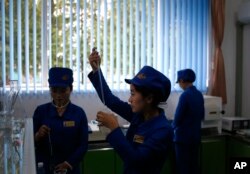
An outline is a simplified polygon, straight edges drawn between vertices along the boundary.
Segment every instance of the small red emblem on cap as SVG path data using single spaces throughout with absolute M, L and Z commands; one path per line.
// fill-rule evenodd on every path
M 64 80 L 65 81 L 69 79 L 69 76 L 68 75 L 64 75 L 63 77 L 62 75 L 62 80 Z
M 141 73 L 136 76 L 140 79 L 145 79 L 146 77 L 146 75 L 142 73 Z

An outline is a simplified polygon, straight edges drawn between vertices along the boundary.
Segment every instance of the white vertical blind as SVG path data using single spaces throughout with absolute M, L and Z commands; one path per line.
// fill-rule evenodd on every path
M 151 14 L 152 2 L 149 0 L 146 2 L 148 3 L 147 16 L 147 64 L 150 65 L 152 64 L 152 55 L 151 57 L 152 53 L 152 19 L 151 15 L 153 14 Z
M 203 63 L 202 59 L 197 59 L 197 72 L 202 72 L 202 67 Z M 202 22 L 201 17 L 202 17 L 201 15 L 197 15 L 197 28 L 201 28 L 202 30 Z M 198 1 L 198 3 L 197 14 L 203 13 L 202 12 L 202 5 L 201 1 Z M 200 32 L 197 35 L 197 43 L 202 43 L 202 34 L 204 33 Z M 202 46 L 201 48 L 197 50 L 197 57 L 202 57 Z M 196 83 L 199 87 L 202 83 L 202 79 L 201 78 L 197 78 L 197 81 Z
M 124 78 L 131 78 L 145 65 L 152 66 L 167 75 L 174 85 L 176 78 L 176 72 L 181 69 L 188 68 L 192 68 L 196 73 L 197 77 L 196 86 L 202 90 L 206 90 L 208 74 L 209 38 L 210 25 L 209 21 L 210 15 L 210 0 L 193 0 L 189 1 L 183 0 L 102 0 L 95 1 L 91 0 L 76 1 L 66 0 L 45 1 L 27 0 L 23 1 L 5 0 L 1 0 L 1 61 L 1 78 L 5 88 L 8 84 L 8 80 L 12 78 L 18 78 L 19 84 L 23 86 L 22 90 L 28 93 L 31 91 L 36 93 L 48 89 L 47 81 L 49 68 L 56 66 L 70 67 L 74 72 L 74 80 L 75 90 L 79 92 L 83 91 L 94 90 L 87 77 L 91 69 L 88 61 L 88 57 L 93 47 L 97 46 L 99 52 L 102 58 L 101 68 L 104 75 L 112 90 L 127 90 L 129 86 L 124 82 Z
M 117 0 L 116 10 L 117 15 L 116 24 L 116 71 L 115 73 L 117 85 L 117 90 L 120 90 L 120 80 L 121 72 L 120 74 L 121 68 L 120 69 L 121 58 L 120 60 L 121 54 L 120 46 L 121 44 L 121 28 L 120 23 L 121 19 L 120 14 L 121 13 L 120 10 L 120 0 Z
M 210 14 L 208 17 L 207 14 L 211 11 L 211 7 L 209 1 L 205 1 L 207 2 L 204 2 L 202 7 L 203 9 L 202 22 L 203 20 L 202 27 L 203 25 L 202 31 L 203 29 L 203 35 L 207 36 L 203 39 L 202 46 L 202 57 L 206 57 L 208 58 L 203 60 L 203 65 L 202 67 L 203 71 L 207 71 L 206 73 L 202 73 L 200 77 L 200 78 L 205 79 L 206 79 L 206 83 L 204 85 L 204 81 L 202 81 L 202 84 L 201 89 L 204 89 L 205 86 L 208 82 L 209 76 L 209 68 L 207 67 L 211 67 L 211 63 L 209 63 L 211 59 L 210 53 L 211 47 L 208 47 L 210 46 L 206 44 L 212 40 L 209 33 L 211 33 L 210 21 L 211 17 Z
M 25 72 L 26 82 L 26 91 L 28 94 L 30 90 L 29 83 L 30 85 L 29 74 L 29 45 L 30 47 L 29 40 L 29 1 L 27 0 L 25 0 L 25 70 L 26 74 Z M 12 65 L 11 67 L 13 67 Z
M 166 14 L 164 20 L 165 25 L 164 26 L 165 31 L 164 40 L 164 57 L 169 57 L 170 55 L 170 50 L 168 49 L 170 46 L 169 40 L 170 36 L 170 30 L 169 26 L 170 18 L 170 1 L 166 1 L 168 2 L 165 2 L 165 12 Z M 165 74 L 169 74 L 169 77 L 171 72 L 169 71 L 170 67 L 170 59 L 164 59 L 164 66 L 165 64 L 164 72 Z
M 154 34 L 153 47 L 153 59 L 154 57 L 153 62 L 153 67 L 156 67 L 157 65 L 157 34 L 156 34 L 158 30 L 157 26 L 158 6 L 158 0 L 154 0 L 154 19 L 153 26 L 154 24 L 153 30 Z
M 72 60 L 73 62 L 72 58 L 73 60 L 72 53 L 72 42 L 73 44 L 72 40 L 72 36 L 73 36 L 72 32 L 73 28 L 72 30 L 73 26 L 72 15 L 72 10 L 73 6 L 72 8 L 73 4 L 72 6 L 72 0 L 70 2 L 70 15 L 69 13 L 70 19 L 70 26 L 69 24 L 70 33 L 69 34 L 70 38 L 69 41 L 70 39 L 69 44 L 69 55 L 70 61 L 69 59 L 70 63 L 69 67 L 72 69 L 73 69 L 73 65 Z
M 107 9 L 108 11 L 107 6 L 107 0 L 105 0 L 104 3 L 103 7 L 104 9 L 103 14 L 104 12 L 103 16 L 104 20 L 103 18 L 104 22 L 102 23 L 104 23 L 103 36 L 103 58 L 104 64 L 103 71 L 104 77 L 107 77 L 108 61 L 108 36 L 107 38 L 108 32 L 108 28 Z
M 13 67 L 13 68 L 8 69 L 10 70 L 10 74 L 9 76 L 10 80 L 13 80 L 14 79 L 14 29 L 13 8 L 14 8 L 13 5 L 13 0 L 10 0 L 9 2 L 10 6 L 9 11 L 9 29 L 10 35 L 9 39 L 10 47 L 9 56 L 10 64 L 9 62 L 10 67 Z
M 139 30 L 140 13 L 139 4 L 139 0 L 136 0 L 136 7 L 135 22 L 135 68 L 134 73 L 138 72 L 140 67 L 139 66 L 139 57 L 140 59 L 139 50 L 139 39 L 140 35 Z
M 41 79 L 42 91 L 44 90 L 47 83 L 48 64 L 47 59 L 47 51 L 48 53 L 47 46 L 47 1 L 42 1 L 41 10 L 45 13 L 42 13 L 41 18 L 41 68 L 41 72 L 40 77 Z M 26 91 L 29 90 L 29 87 L 26 87 Z M 26 53 L 27 55 L 29 52 L 29 50 L 27 50 Z M 29 46 L 26 45 L 26 49 L 28 49 Z M 27 15 L 28 13 L 28 9 L 26 11 Z M 27 24 L 25 27 L 28 28 Z M 26 80 L 28 80 L 27 77 L 26 75 Z M 26 8 L 28 7 L 25 4 Z M 27 2 L 28 4 L 28 0 L 26 0 Z M 26 83 L 27 85 L 30 83 Z M 29 35 L 27 34 L 26 34 L 27 36 Z M 26 73 L 27 75 L 27 72 Z
M 187 35 L 187 27 L 184 26 L 186 25 L 182 25 L 181 28 L 181 54 L 180 52 L 182 60 L 180 64 L 180 67 L 184 67 L 185 66 L 187 62 L 186 63 L 187 58 L 186 60 L 187 45 L 186 47 L 187 43 L 186 37 L 182 37 Z M 186 24 L 187 16 L 187 8 L 182 8 L 187 6 L 187 2 L 186 1 L 182 1 L 182 4 L 180 4 L 184 7 L 181 7 L 181 19 L 183 19 L 183 24 Z
M 4 91 L 6 90 L 6 54 L 4 50 L 6 50 L 6 46 L 5 45 L 6 41 L 5 36 L 5 26 L 6 28 L 5 23 L 5 0 L 2 0 L 1 3 L 1 26 L 2 24 L 1 31 L 1 39 L 2 43 L 1 41 L 2 53 L 2 73 L 1 71 L 2 75 L 2 79 Z
M 49 68 L 53 67 L 52 66 L 52 27 L 48 27 L 48 46 L 49 50 L 48 53 L 49 64 Z M 48 9 L 48 16 L 47 20 L 48 22 L 48 26 L 52 26 L 52 2 L 50 1 L 49 0 L 47 5 Z
M 163 36 L 162 38 L 163 34 L 164 26 L 163 28 L 164 21 L 163 23 L 164 11 L 164 0 L 159 0 L 158 2 L 158 6 L 157 23 L 157 33 L 155 33 L 157 36 L 157 66 L 156 66 L 159 71 L 162 71 L 163 69 L 163 65 L 164 67 L 163 63 L 164 59 L 163 58 Z
M 142 1 L 141 12 L 141 44 L 140 42 L 141 48 L 141 64 L 140 68 L 144 65 L 146 64 L 146 51 L 145 53 L 146 47 L 146 0 L 144 0 Z
M 187 33 L 187 46 L 186 44 L 187 48 L 187 66 L 190 67 L 191 67 L 192 59 L 192 47 L 190 47 L 190 50 L 188 44 L 192 43 L 191 42 L 192 34 L 192 29 L 191 31 L 192 27 L 191 28 L 192 24 L 192 21 L 190 20 L 192 15 L 192 5 L 193 4 L 189 3 L 187 5 L 188 9 L 187 7 L 188 11 L 187 16 L 187 26 L 190 26 L 186 28 L 188 29 Z
M 58 42 L 58 18 L 56 18 L 55 24 L 56 22 L 55 30 L 56 28 L 55 37 L 55 44 L 56 44 L 55 48 L 56 56 L 58 53 L 58 47 L 59 49 Z M 59 14 L 58 6 L 55 7 L 55 13 L 57 17 Z M 56 61 L 55 60 L 56 64 L 55 62 L 56 66 L 58 66 L 58 61 L 59 57 L 57 55 L 55 59 Z M 56 4 L 57 4 L 57 2 L 59 1 L 55 0 Z
M 63 23 L 62 28 L 63 26 L 62 30 L 63 38 L 63 44 L 62 42 L 63 46 L 63 67 L 67 66 L 66 65 L 66 50 L 67 52 L 66 48 L 67 50 L 66 45 L 66 33 L 65 28 L 66 28 L 65 24 L 66 26 L 65 21 L 66 10 L 65 7 L 65 0 L 63 0 L 63 13 L 62 17 Z
M 84 17 L 83 28 L 85 28 L 85 30 L 83 30 L 84 34 L 83 41 L 84 42 L 83 47 L 84 52 L 83 53 L 83 61 L 82 59 L 83 65 L 83 72 L 82 74 L 84 79 L 83 82 L 84 86 L 84 90 L 87 90 L 87 75 L 86 77 L 87 71 L 87 55 L 88 57 L 87 52 L 87 29 L 86 31 L 87 25 L 87 0 L 84 0 L 84 11 L 83 15 Z
M 110 19 L 110 81 L 111 89 L 114 89 L 114 82 L 113 84 L 114 80 L 114 0 L 111 0 L 111 4 L 110 5 L 111 7 L 110 12 L 111 10 L 110 14 L 111 12 Z
M 37 78 L 37 69 L 36 65 L 37 59 L 37 53 L 36 49 L 37 43 L 36 45 L 37 38 L 36 31 L 37 33 L 36 29 L 37 31 L 36 24 L 37 23 L 36 16 L 36 10 L 34 7 L 32 11 L 33 13 L 32 12 L 33 22 L 33 50 L 32 48 L 33 52 L 33 78 L 34 76 L 33 81 L 33 89 L 36 94 L 37 90 L 37 84 L 36 86 Z M 33 0 L 33 4 L 31 5 L 35 6 L 36 4 L 36 0 Z M 19 82 L 21 81 L 22 83 L 22 79 L 20 76 L 19 78 Z
M 165 36 L 164 43 L 164 60 L 168 61 L 163 63 L 166 68 L 164 70 L 165 74 L 168 74 L 172 82 L 174 82 L 176 78 L 176 71 L 185 68 L 191 68 L 195 71 L 197 76 L 197 80 L 195 84 L 198 88 L 202 90 L 206 90 L 207 84 L 206 80 L 203 80 L 208 78 L 208 70 L 209 36 L 210 38 L 208 30 L 210 26 L 209 19 L 210 5 L 210 1 L 198 1 L 173 0 L 169 1 L 164 1 L 164 13 L 164 23 L 164 31 L 163 35 Z M 159 3 L 160 1 L 156 1 Z
M 181 59 L 180 55 L 182 51 L 181 48 L 182 48 L 181 45 L 181 27 L 182 29 L 181 20 L 181 5 L 180 1 L 182 0 L 177 0 L 176 3 L 176 21 L 175 25 L 176 31 L 176 45 L 175 49 L 176 55 L 176 69 L 181 69 Z
M 171 3 L 169 4 L 170 8 L 170 13 L 169 15 L 170 19 L 168 24 L 167 24 L 169 29 L 170 29 L 169 33 L 166 33 L 170 36 L 169 45 L 170 52 L 169 57 L 170 62 L 169 73 L 169 77 L 171 81 L 175 81 L 175 68 L 171 68 L 171 67 L 175 67 L 176 58 L 176 54 L 175 49 L 176 48 L 175 41 L 175 32 L 174 34 L 175 26 L 175 13 L 176 9 L 174 8 L 175 4 L 175 1 L 173 0 L 171 0 Z
M 122 35 L 123 36 L 122 47 L 122 58 L 123 56 L 122 63 L 122 71 L 123 69 L 122 74 L 125 76 L 123 76 L 124 78 L 127 74 L 127 67 L 128 63 L 127 59 L 128 61 L 127 54 L 127 12 L 128 14 L 127 7 L 127 0 L 123 0 L 123 28 L 122 26 L 123 30 Z M 126 88 L 126 84 L 125 81 L 122 81 L 123 85 L 123 88 Z
M 21 12 L 21 1 L 18 1 L 17 8 L 17 26 L 18 30 L 17 37 L 17 46 L 18 44 L 17 53 L 18 55 L 17 56 L 18 64 L 17 62 L 18 66 L 18 79 L 20 79 L 18 82 L 18 85 L 21 86 L 22 82 L 22 78 L 21 78 L 22 76 L 22 39 L 21 35 L 22 31 L 21 24 L 22 17 Z
M 133 11 L 133 6 L 131 5 L 133 2 L 133 0 L 130 0 L 130 4 L 129 15 L 130 15 L 129 22 L 129 66 L 130 64 L 129 69 L 129 77 L 132 77 L 133 73 L 133 66 L 130 66 L 134 64 L 133 61 L 134 53 L 133 55 L 134 49 L 133 44 L 134 40 L 133 42 L 134 35 L 133 18 L 134 18 Z
M 79 72 L 81 72 L 80 65 L 80 56 L 81 50 L 80 37 L 76 37 L 77 41 L 76 46 L 76 72 L 78 72 L 76 75 L 77 79 L 76 78 L 77 91 L 80 91 L 80 78 L 81 74 Z M 77 6 L 76 4 L 77 9 L 76 11 L 77 15 L 76 22 L 76 32 L 77 36 L 80 36 L 80 0 L 77 0 Z
M 93 0 L 89 1 L 91 2 L 91 7 L 90 5 L 91 9 L 91 19 L 90 17 L 91 21 L 89 22 L 91 22 L 90 26 L 91 30 L 90 39 L 91 37 L 90 41 L 90 45 L 91 43 L 90 48 L 91 50 L 94 46 L 94 39 L 96 39 L 94 36 L 94 29 L 95 31 L 94 24 L 94 4 Z
M 98 0 L 97 9 L 97 46 L 98 50 L 102 50 L 100 42 L 100 31 L 101 33 L 100 29 L 101 30 L 100 20 L 101 16 L 101 12 L 100 5 L 101 1 L 99 0 Z

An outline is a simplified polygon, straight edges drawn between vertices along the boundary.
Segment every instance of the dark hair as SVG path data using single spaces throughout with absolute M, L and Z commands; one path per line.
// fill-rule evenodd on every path
M 183 80 L 184 83 L 193 83 L 195 81 L 189 80 L 185 80 L 181 78 L 180 80 Z
M 134 85 L 135 86 L 135 90 L 140 93 L 143 97 L 148 97 L 152 96 L 152 105 L 153 107 L 157 107 L 158 105 L 162 100 L 162 96 L 163 96 L 160 91 L 161 90 L 155 90 L 145 87 Z
M 63 88 L 65 88 L 69 87 L 71 92 L 73 89 L 73 85 L 69 85 L 69 86 Z M 50 89 L 57 88 L 55 87 L 50 87 Z
M 74 90 L 73 89 L 73 85 L 68 86 L 70 87 L 70 91 Z

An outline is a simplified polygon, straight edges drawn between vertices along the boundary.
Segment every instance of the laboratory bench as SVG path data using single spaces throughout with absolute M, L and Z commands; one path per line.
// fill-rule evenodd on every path
M 250 157 L 250 137 L 239 135 L 235 133 L 230 133 L 226 132 L 218 133 L 212 129 L 208 131 L 202 131 L 202 139 L 200 149 L 200 163 L 202 174 L 225 174 L 229 173 L 230 158 L 235 157 Z M 81 163 L 82 174 L 121 174 L 123 169 L 122 161 L 119 156 L 111 146 L 104 139 L 99 141 L 90 141 L 88 146 L 88 150 Z M 23 169 L 23 174 L 34 174 L 35 172 L 34 142 L 33 141 L 33 128 L 32 119 L 27 119 L 25 123 L 23 157 L 20 163 Z M 165 164 L 161 173 L 164 174 L 175 174 L 175 157 L 174 150 L 172 150 L 167 157 Z
M 215 132 L 209 133 L 203 133 L 200 149 L 200 158 L 201 174 L 225 174 L 229 173 L 229 168 L 230 158 L 235 157 L 250 157 L 250 137 L 240 136 L 242 135 L 232 134 L 227 132 L 223 132 L 219 134 Z M 101 174 L 105 173 L 114 174 L 118 174 L 122 173 L 122 161 L 115 151 L 109 144 L 108 142 L 102 141 L 95 142 L 89 142 L 89 149 L 84 158 L 81 164 L 82 169 L 82 173 L 93 174 Z M 174 151 L 171 151 L 165 162 L 163 169 L 161 173 L 164 174 L 175 174 L 175 160 Z

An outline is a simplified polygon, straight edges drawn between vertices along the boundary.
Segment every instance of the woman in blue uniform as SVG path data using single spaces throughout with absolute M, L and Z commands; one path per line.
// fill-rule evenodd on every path
M 34 127 L 35 142 L 36 162 L 43 162 L 47 174 L 54 174 L 54 171 L 63 171 L 67 170 L 67 174 L 80 174 L 80 162 L 87 150 L 88 138 L 88 127 L 86 115 L 82 108 L 79 107 L 70 102 L 70 95 L 72 91 L 73 73 L 71 69 L 58 67 L 54 67 L 49 70 L 49 79 L 48 79 L 52 101 L 37 107 L 34 113 L 33 119 Z
M 179 100 L 175 114 L 174 120 L 172 124 L 174 131 L 174 138 L 176 157 L 177 169 L 179 174 L 199 174 L 199 147 L 201 139 L 201 122 L 204 118 L 204 101 L 203 96 L 201 92 L 197 90 L 193 83 L 196 77 L 194 71 L 190 69 L 185 69 L 177 72 L 177 82 L 184 91 L 180 96 Z
M 97 121 L 103 126 L 108 128 L 112 131 L 107 135 L 106 139 L 116 151 L 124 162 L 124 173 L 129 174 L 158 174 L 160 173 L 171 146 L 172 138 L 172 129 L 167 119 L 163 109 L 158 108 L 158 104 L 167 100 L 170 94 L 171 86 L 169 79 L 160 72 L 149 66 L 144 66 L 133 79 L 124 79 L 130 86 L 130 91 L 131 95 L 129 99 L 129 103 L 122 101 L 112 94 L 102 74 L 100 72 L 104 96 L 105 103 L 111 110 L 127 120 L 130 124 L 126 136 L 122 132 L 114 115 L 109 113 L 99 112 L 97 114 Z M 98 69 L 100 62 L 100 58 L 97 51 L 93 51 L 89 57 L 89 61 L 92 67 L 93 72 L 90 72 L 89 77 L 99 96 L 102 99 Z

